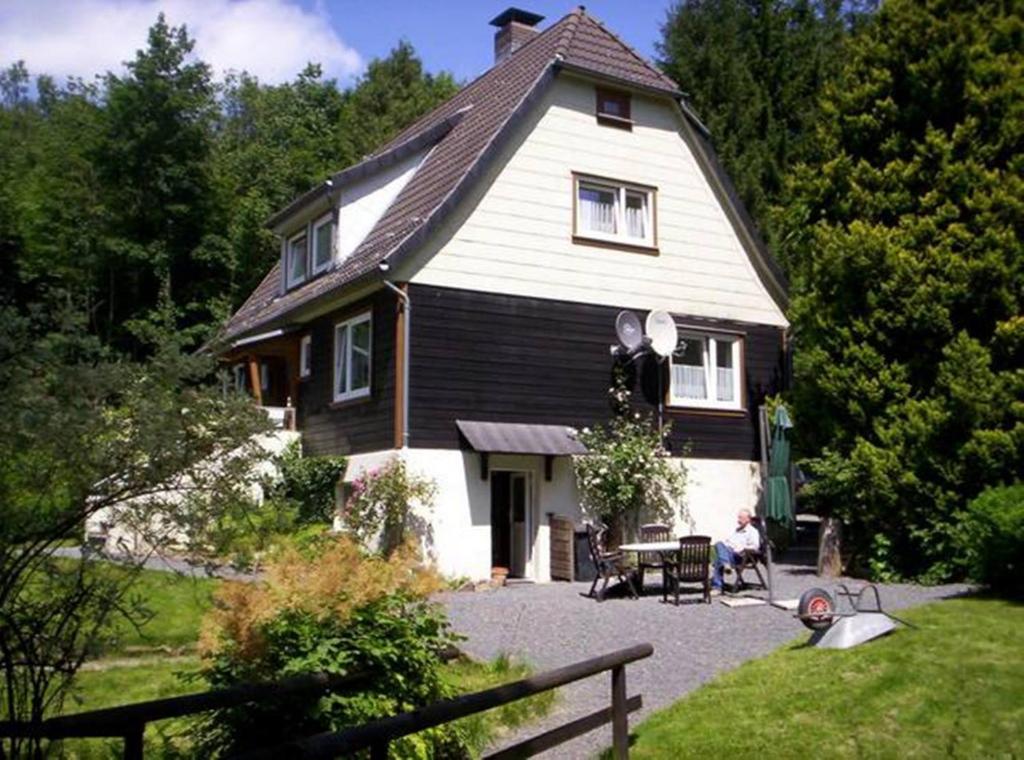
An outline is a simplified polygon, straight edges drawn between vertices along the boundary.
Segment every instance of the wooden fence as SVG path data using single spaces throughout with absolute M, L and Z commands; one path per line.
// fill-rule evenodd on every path
M 611 722 L 613 731 L 613 757 L 619 760 L 628 757 L 628 715 L 643 706 L 640 694 L 627 698 L 625 665 L 652 655 L 652 644 L 640 644 L 493 688 L 433 703 L 416 710 L 337 732 L 328 732 L 239 756 L 248 760 L 279 758 L 324 758 L 346 756 L 369 748 L 372 760 L 386 760 L 390 742 L 402 737 L 566 685 L 610 670 L 610 705 L 488 756 L 502 760 L 530 757 Z M 251 684 L 51 718 L 39 723 L 0 722 L 0 737 L 36 737 L 50 740 L 93 737 L 123 737 L 125 760 L 141 760 L 144 752 L 144 734 L 147 723 L 272 699 L 357 688 L 368 681 L 367 674 L 344 675 L 309 674 L 269 683 Z

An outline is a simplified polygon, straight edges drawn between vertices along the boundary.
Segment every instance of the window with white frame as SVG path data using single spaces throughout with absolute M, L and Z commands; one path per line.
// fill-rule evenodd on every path
M 576 178 L 576 213 L 575 228 L 577 236 L 636 245 L 655 246 L 653 219 L 654 190 L 650 188 L 606 181 Z
M 306 335 L 301 338 L 300 342 L 299 373 L 301 378 L 308 378 L 311 374 L 311 335 Z
M 740 394 L 740 375 L 741 339 L 737 336 L 705 335 L 694 333 L 681 334 L 679 343 L 671 358 L 670 402 L 674 405 L 713 408 L 742 409 Z
M 333 215 L 328 215 L 316 221 L 313 226 L 313 258 L 312 271 L 315 275 L 327 270 L 330 266 L 333 258 Z
M 372 339 L 371 330 L 372 325 L 370 312 L 358 316 L 335 325 L 334 366 L 334 401 L 342 401 L 368 395 L 370 391 L 370 382 Z
M 286 265 L 287 287 L 290 288 L 305 281 L 308 273 L 308 237 L 305 231 L 289 239 L 287 246 Z

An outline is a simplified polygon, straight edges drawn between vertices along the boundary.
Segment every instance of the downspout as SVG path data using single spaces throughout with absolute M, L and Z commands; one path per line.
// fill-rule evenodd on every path
M 402 449 L 405 450 L 409 448 L 410 433 L 409 428 L 409 411 L 410 341 L 411 301 L 408 293 L 386 278 L 382 278 L 382 283 L 400 299 L 404 311 L 403 330 L 403 377 L 402 400 Z M 385 259 L 380 263 L 379 268 L 382 274 L 386 274 L 391 266 Z

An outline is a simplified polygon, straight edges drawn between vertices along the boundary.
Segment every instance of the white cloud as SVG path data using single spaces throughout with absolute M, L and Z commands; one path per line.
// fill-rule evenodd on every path
M 338 36 L 322 6 L 306 10 L 290 0 L 0 0 L 0 66 L 23 58 L 32 74 L 47 73 L 61 78 L 71 74 L 90 80 L 94 74 L 122 70 L 122 63 L 133 58 L 137 49 L 145 47 L 147 31 L 162 10 L 171 26 L 186 24 L 196 44 L 195 53 L 210 65 L 218 78 L 228 69 L 246 70 L 268 83 L 291 79 L 310 61 L 321 63 L 326 74 L 344 80 L 358 74 L 364 66 L 361 56 Z

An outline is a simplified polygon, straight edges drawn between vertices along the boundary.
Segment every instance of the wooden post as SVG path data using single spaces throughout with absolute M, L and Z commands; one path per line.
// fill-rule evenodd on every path
M 618 665 L 611 670 L 611 697 L 612 705 L 613 757 L 617 760 L 625 760 L 628 756 L 628 713 L 626 693 L 626 673 L 624 665 Z
M 262 406 L 262 389 L 260 373 L 258 361 L 254 355 L 250 355 L 247 359 L 251 386 L 254 400 L 258 406 Z
M 819 576 L 828 577 L 839 577 L 842 573 L 841 548 L 841 522 L 835 517 L 827 516 L 822 518 L 819 527 L 818 554 L 817 571 Z
M 143 760 L 144 739 L 145 723 L 140 723 L 131 726 L 124 734 L 124 741 L 123 756 L 124 760 Z

